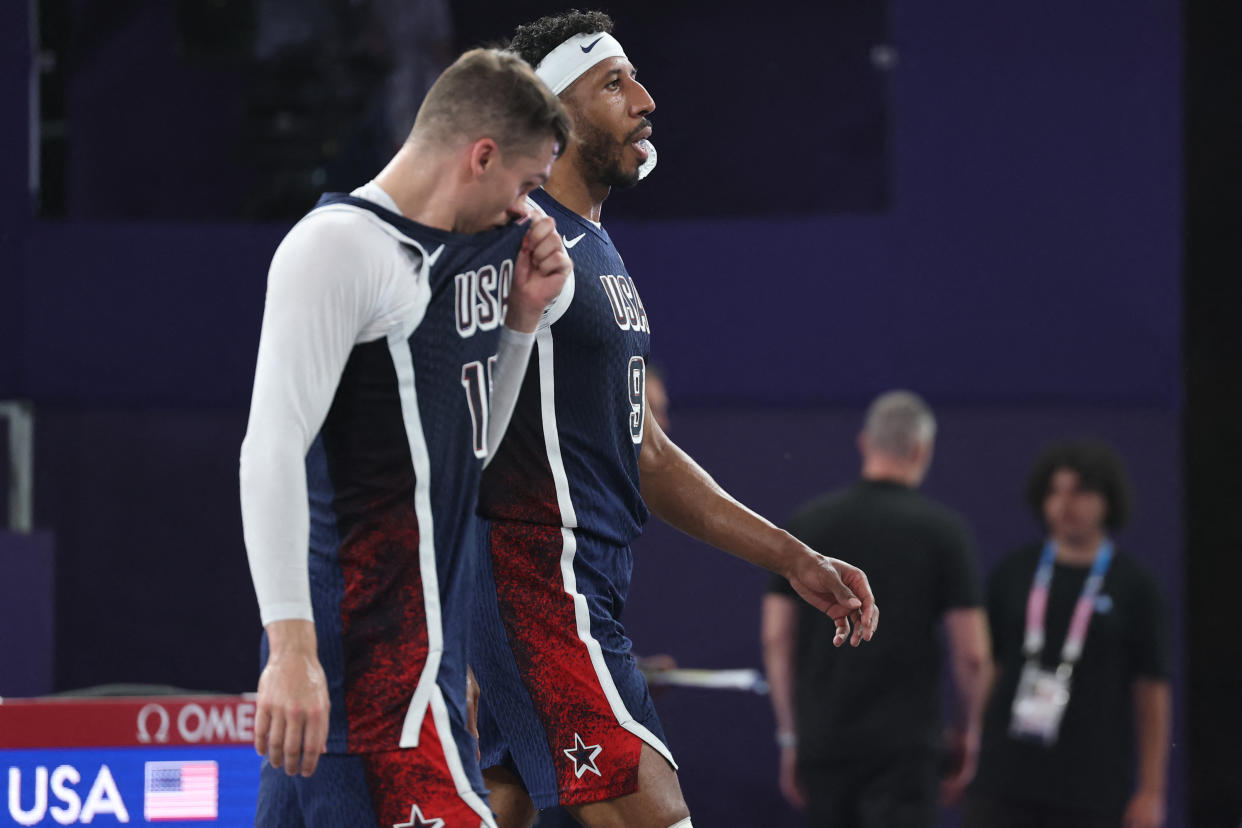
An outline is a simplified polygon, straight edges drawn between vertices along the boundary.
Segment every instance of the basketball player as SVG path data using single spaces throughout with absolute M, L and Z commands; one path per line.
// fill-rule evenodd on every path
M 525 218 L 527 193 L 543 182 L 569 136 L 566 110 L 523 61 L 509 53 L 478 49 L 459 58 L 429 90 L 407 142 L 375 180 L 347 195 L 330 194 L 284 238 L 272 262 L 248 429 L 241 455 L 241 490 L 245 538 L 265 632 L 256 723 L 256 748 L 264 756 L 256 823 L 263 826 L 435 826 L 439 828 L 494 826 L 465 719 L 467 597 L 477 568 L 474 511 L 483 460 L 503 432 L 528 358 L 536 324 L 548 301 L 560 292 L 571 266 L 550 217 Z
M 544 317 L 509 431 L 483 478 L 479 511 L 489 520 L 471 657 L 482 690 L 479 723 L 483 768 L 500 826 L 526 828 L 537 810 L 560 803 L 588 827 L 663 828 L 691 825 L 671 755 L 619 618 L 629 588 L 632 560 L 629 547 L 650 511 L 684 532 L 787 577 L 801 596 L 836 620 L 836 644 L 871 638 L 879 615 L 862 571 L 816 553 L 730 497 L 655 424 L 644 393 L 650 324 L 639 294 L 599 218 L 610 189 L 635 185 L 643 162 L 650 163 L 652 98 L 638 81 L 604 14 L 573 11 L 518 28 L 510 48 L 523 55 L 567 107 L 575 125 L 571 143 L 533 200 L 555 219 L 574 263 L 575 275 Z

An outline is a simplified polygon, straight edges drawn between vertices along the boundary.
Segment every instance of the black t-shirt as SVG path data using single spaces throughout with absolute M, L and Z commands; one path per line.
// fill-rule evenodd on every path
M 989 582 L 988 609 L 999 675 L 985 714 L 982 752 L 976 789 L 988 794 L 1060 805 L 1103 814 L 1120 814 L 1132 792 L 1134 760 L 1133 681 L 1137 678 L 1167 679 L 1169 672 L 1168 634 L 1164 605 L 1156 580 L 1136 562 L 1121 553 L 1114 557 L 1097 599 L 1081 658 L 1074 669 L 1070 695 L 1057 743 L 1050 747 L 1009 736 L 1010 713 L 1024 661 L 1023 646 L 1026 603 L 1043 546 L 1034 544 L 1009 555 L 998 565 Z M 1056 669 L 1075 605 L 1080 595 L 1090 567 L 1055 565 L 1046 613 L 1045 646 L 1040 660 L 1046 669 Z
M 787 527 L 792 534 L 817 551 L 861 567 L 867 575 L 882 611 L 881 625 L 874 639 L 857 647 L 833 648 L 833 621 L 798 598 L 798 639 L 796 651 L 795 697 L 800 762 L 827 762 L 862 754 L 874 756 L 936 749 L 940 741 L 940 678 L 942 659 L 938 625 L 947 609 L 982 606 L 982 595 L 969 531 L 960 516 L 907 487 L 891 482 L 862 481 L 849 488 L 823 496 L 800 509 Z M 796 596 L 786 580 L 774 576 L 768 591 Z

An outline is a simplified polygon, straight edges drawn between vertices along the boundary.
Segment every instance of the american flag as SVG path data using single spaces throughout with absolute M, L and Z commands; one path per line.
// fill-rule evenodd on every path
M 145 763 L 144 808 L 145 818 L 148 822 L 182 820 L 214 820 L 218 818 L 218 764 L 214 761 L 160 761 Z

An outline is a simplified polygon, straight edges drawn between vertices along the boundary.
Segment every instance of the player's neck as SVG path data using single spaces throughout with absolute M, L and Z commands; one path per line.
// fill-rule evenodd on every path
M 892 468 L 880 469 L 869 469 L 864 467 L 861 477 L 866 481 L 876 483 L 893 483 L 910 488 L 917 488 L 917 476 L 908 471 Z
M 1056 548 L 1055 559 L 1059 563 L 1075 566 L 1090 566 L 1094 561 L 1105 538 L 1103 530 L 1098 530 L 1090 533 L 1054 536 L 1054 541 Z
M 577 168 L 575 149 L 572 145 L 564 157 L 554 164 L 549 178 L 544 188 L 556 201 L 584 218 L 597 223 L 601 222 L 602 206 L 611 189 L 606 185 L 590 183 Z
M 452 231 L 456 223 L 456 199 L 448 191 L 454 184 L 450 170 L 441 163 L 428 163 L 427 154 L 410 143 L 406 143 L 374 180 L 393 200 L 403 216 L 428 227 Z
M 894 458 L 879 454 L 872 454 L 864 457 L 861 473 L 861 477 L 865 480 L 873 482 L 886 482 L 897 483 L 910 488 L 917 488 L 922 481 L 923 475 L 923 469 L 920 463 Z

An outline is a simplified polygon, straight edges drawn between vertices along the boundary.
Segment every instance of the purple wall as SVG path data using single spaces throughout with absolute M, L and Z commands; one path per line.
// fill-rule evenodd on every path
M 259 621 L 242 540 L 237 488 L 237 457 L 245 426 L 244 410 L 179 409 L 65 408 L 48 404 L 37 412 L 35 519 L 40 526 L 55 527 L 58 550 L 56 574 L 57 616 L 56 687 L 66 689 L 105 683 L 171 684 L 189 689 L 240 691 L 253 689 L 257 680 Z
M 55 602 L 54 595 L 55 545 L 52 533 L 43 531 L 29 534 L 18 534 L 0 529 L 0 696 L 29 696 L 49 693 L 53 690 Z
M 11 3 L 0 9 L 0 398 L 19 385 L 21 338 L 19 334 L 22 309 L 22 277 L 28 240 L 30 201 L 28 197 L 29 95 L 29 72 L 31 51 L 26 3 Z
M 1180 179 L 1178 6 L 1173 2 L 1077 4 L 1061 0 L 1028 17 L 1012 9 L 961 0 L 949 5 L 899 4 L 894 19 L 900 65 L 894 76 L 894 191 L 892 211 L 874 216 L 610 223 L 652 314 L 658 355 L 678 377 L 684 399 L 727 401 L 860 400 L 890 382 L 916 385 L 936 397 L 961 400 L 1094 400 L 1175 406 L 1180 403 Z M 25 377 L 33 396 L 66 400 L 245 402 L 266 260 L 284 227 L 257 229 L 231 224 L 41 224 L 33 236 L 26 280 Z M 772 191 L 830 184 L 803 179 L 794 158 L 772 158 Z M 787 128 L 813 130 L 833 113 L 810 108 Z M 835 367 L 830 380 L 812 385 L 806 380 L 827 360 Z M 704 199 L 729 198 L 727 177 Z M 660 66 L 643 73 L 658 91 Z M 642 199 L 642 188 L 615 200 Z M 780 212 L 780 198 L 774 194 L 767 208 Z

